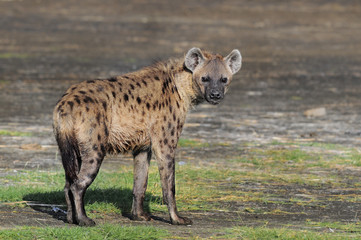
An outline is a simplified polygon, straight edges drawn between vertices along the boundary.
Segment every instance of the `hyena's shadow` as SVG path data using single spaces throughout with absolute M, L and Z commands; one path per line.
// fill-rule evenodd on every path
M 132 189 L 109 188 L 107 189 L 88 189 L 86 193 L 84 201 L 85 207 L 90 204 L 97 203 L 108 203 L 112 204 L 121 211 L 122 216 L 130 218 L 130 214 L 132 205 Z M 66 204 L 64 195 L 64 191 L 54 191 L 48 192 L 31 193 L 24 196 L 23 200 L 27 201 L 29 206 L 35 210 L 41 212 L 46 213 L 50 215 L 54 218 L 66 222 Z M 150 214 L 150 206 L 149 206 L 151 202 L 158 203 L 162 203 L 162 198 L 153 195 L 149 193 L 146 193 L 144 204 L 144 211 Z M 166 220 L 152 216 L 153 219 L 162 221 L 166 221 Z

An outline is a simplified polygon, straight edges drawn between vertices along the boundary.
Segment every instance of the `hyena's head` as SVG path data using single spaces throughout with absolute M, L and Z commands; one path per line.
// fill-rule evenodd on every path
M 203 52 L 198 48 L 193 48 L 188 51 L 185 57 L 185 65 L 193 74 L 193 80 L 194 82 L 200 90 L 203 96 L 202 97 L 208 102 L 212 104 L 217 104 L 223 99 L 225 94 L 227 91 L 233 75 L 239 71 L 241 67 L 242 63 L 242 58 L 239 50 L 233 50 L 227 57 L 223 57 L 219 55 L 214 55 L 207 52 Z

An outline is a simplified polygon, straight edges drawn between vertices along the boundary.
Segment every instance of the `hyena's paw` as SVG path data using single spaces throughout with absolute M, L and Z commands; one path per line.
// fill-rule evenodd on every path
M 77 223 L 74 221 L 73 214 L 69 211 L 68 211 L 67 216 L 67 223 L 72 224 Z
M 95 221 L 92 220 L 92 219 L 85 217 L 87 218 L 83 218 L 78 220 L 78 225 L 81 226 L 86 226 L 91 227 L 89 226 L 94 226 L 96 225 Z
M 150 221 L 151 219 L 151 215 L 147 213 L 143 213 L 139 214 L 131 214 L 131 220 L 140 221 Z
M 191 225 L 193 224 L 192 220 L 188 219 L 190 218 L 183 217 L 179 217 L 178 215 L 177 219 L 171 219 L 171 223 L 174 225 Z

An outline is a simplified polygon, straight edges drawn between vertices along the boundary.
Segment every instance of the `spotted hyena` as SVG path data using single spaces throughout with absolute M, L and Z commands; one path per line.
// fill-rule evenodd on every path
M 191 106 L 206 101 L 212 104 L 217 104 L 223 99 L 231 81 L 232 75 L 240 70 L 242 57 L 238 50 L 234 50 L 226 57 L 215 55 L 197 48 L 191 48 L 183 58 L 170 60 L 153 65 L 134 72 L 104 80 L 90 80 L 71 86 L 61 98 L 54 109 L 53 120 L 54 131 L 61 155 L 66 177 L 65 196 L 68 208 L 67 215 L 67 222 L 82 225 L 92 225 L 96 223 L 86 215 L 83 201 L 86 190 L 96 177 L 106 153 L 120 153 L 131 152 L 134 157 L 134 176 L 133 199 L 131 215 L 134 220 L 150 220 L 150 214 L 143 212 L 143 203 L 147 185 L 148 171 L 151 155 L 154 154 L 158 164 L 163 193 L 163 198 L 168 207 L 170 218 L 172 224 L 192 224 L 191 220 L 178 215 L 175 198 L 175 150 L 186 118 L 186 114 Z

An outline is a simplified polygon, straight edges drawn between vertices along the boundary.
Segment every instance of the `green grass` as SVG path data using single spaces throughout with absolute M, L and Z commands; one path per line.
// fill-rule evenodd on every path
M 361 199 L 358 193 L 361 184 L 359 175 L 342 174 L 343 169 L 354 169 L 361 165 L 361 158 L 356 149 L 324 144 L 306 144 L 300 143 L 278 144 L 274 142 L 266 146 L 253 146 L 240 156 L 196 165 L 191 163 L 176 167 L 176 184 L 177 204 L 179 212 L 225 212 L 242 215 L 273 216 L 288 219 L 294 214 L 306 216 L 312 208 L 321 209 L 340 200 L 344 204 L 359 203 Z M 318 222 L 311 219 L 297 225 L 287 225 L 287 221 L 278 223 L 279 227 L 248 227 L 220 228 L 216 230 L 223 234 L 213 233 L 213 238 L 231 239 L 352 239 L 356 233 L 361 233 L 360 225 L 341 222 Z M 133 176 L 131 167 L 125 166 L 109 171 L 103 169 L 87 192 L 85 199 L 86 209 L 90 217 L 97 220 L 127 213 L 131 210 Z M 24 170 L 6 175 L 0 179 L 0 202 L 11 203 L 29 201 L 51 204 L 65 205 L 63 189 L 64 181 L 64 174 L 62 170 L 54 171 L 30 171 Z M 152 161 L 149 176 L 148 187 L 145 202 L 145 211 L 155 213 L 160 212 L 167 213 L 167 208 L 163 203 L 159 175 L 156 163 Z M 66 228 L 22 228 L 0 233 L 6 236 L 14 236 L 5 234 L 24 234 L 30 238 L 46 239 L 51 237 L 51 232 L 60 231 L 59 236 L 67 238 Z M 100 225 L 95 228 L 111 239 L 122 238 L 115 232 L 127 229 L 115 225 Z M 204 143 L 193 140 L 181 140 L 180 147 L 206 147 Z M 75 237 L 78 230 L 81 237 L 91 235 L 93 230 L 86 228 L 71 227 Z M 329 189 L 345 189 L 345 193 L 333 194 Z M 245 216 L 233 219 L 236 225 Z M 139 231 L 153 231 L 159 228 L 145 229 Z M 177 238 L 170 233 L 166 238 Z M 327 232 L 329 228 L 334 229 L 334 233 Z M 268 204 L 274 206 L 267 209 Z M 319 232 L 323 228 L 326 232 Z
M 25 59 L 29 57 L 27 54 L 13 53 L 0 53 L 0 59 L 9 59 L 14 58 Z
M 194 148 L 209 147 L 209 144 L 207 142 L 203 142 L 199 140 L 192 139 L 188 139 L 180 138 L 178 142 L 178 146 L 181 147 L 190 147 Z
M 89 228 L 75 227 L 21 227 L 9 230 L 0 230 L 0 239 L 20 239 L 24 240 L 29 239 L 65 239 L 63 240 L 76 239 L 95 240 L 104 239 L 130 239 L 128 240 L 137 239 L 159 239 L 167 237 L 169 235 L 166 230 L 159 229 L 154 227 L 136 226 L 125 226 L 109 224 L 105 224 Z
M 27 132 L 12 131 L 4 130 L 0 130 L 0 136 L 32 136 L 32 134 Z
M 277 239 L 284 240 L 325 240 L 323 239 L 332 240 L 357 239 L 359 239 L 359 235 L 355 234 L 351 234 L 347 236 L 341 232 L 340 233 L 330 232 L 329 228 L 324 228 L 322 232 L 318 232 L 306 230 L 297 230 L 286 228 L 279 228 L 257 227 L 235 227 L 227 230 L 228 234 L 224 237 L 224 236 L 220 237 L 223 239 L 236 239 L 259 240 Z

